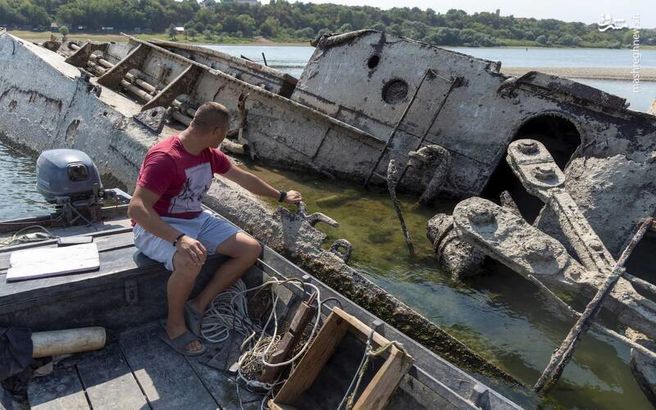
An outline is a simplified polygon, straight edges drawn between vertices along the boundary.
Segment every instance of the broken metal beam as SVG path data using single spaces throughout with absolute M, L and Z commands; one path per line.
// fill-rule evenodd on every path
M 632 340 L 623 335 L 611 330 L 596 322 L 592 322 L 591 325 L 594 331 L 619 341 L 639 351 L 653 360 L 656 361 L 656 354 L 655 352 Z M 528 275 L 527 278 L 553 299 L 564 312 L 573 318 L 578 319 L 582 314 L 570 306 L 542 282 L 533 275 Z
M 621 277 L 624 269 L 624 265 L 635 248 L 646 232 L 648 227 L 653 224 L 653 220 L 649 217 L 641 226 L 622 253 L 605 282 L 598 290 L 593 299 L 589 302 L 584 311 L 572 328 L 560 346 L 553 354 L 547 366 L 534 386 L 536 392 L 546 391 L 558 381 L 564 370 L 570 360 L 581 337 L 588 329 L 601 309 L 603 301 L 610 293 Z
M 459 203 L 453 211 L 454 223 L 461 236 L 482 252 L 525 277 L 536 276 L 552 285 L 578 292 L 584 292 L 593 296 L 609 275 L 605 272 L 586 269 L 567 252 L 561 243 L 529 224 L 518 215 L 487 200 L 473 197 Z M 605 306 L 615 313 L 620 322 L 656 339 L 656 304 L 640 294 L 622 277 L 611 293 Z
M 138 44 L 135 48 L 130 51 L 130 53 L 112 68 L 108 70 L 105 74 L 98 78 L 98 83 L 111 89 L 117 89 L 121 82 L 131 69 L 141 68 L 150 54 L 150 49 L 142 44 Z
M 173 103 L 176 97 L 182 94 L 190 94 L 191 89 L 204 70 L 200 67 L 195 65 L 190 65 L 179 75 L 162 90 L 148 103 L 142 107 L 142 111 L 157 106 L 169 107 Z
M 108 44 L 106 43 L 95 43 L 88 41 L 77 49 L 73 54 L 66 58 L 65 62 L 69 64 L 73 65 L 77 67 L 84 67 L 92 54 L 97 51 L 106 51 Z
M 512 142 L 508 149 L 507 161 L 511 168 L 527 191 L 548 205 L 555 213 L 563 232 L 568 238 L 581 262 L 588 270 L 607 271 L 615 264 L 615 260 L 606 248 L 585 217 L 574 200 L 565 189 L 565 177 L 544 145 L 538 141 L 527 139 Z

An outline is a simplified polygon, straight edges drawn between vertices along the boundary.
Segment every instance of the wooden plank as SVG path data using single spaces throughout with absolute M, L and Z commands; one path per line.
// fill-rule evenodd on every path
M 344 320 L 348 322 L 355 330 L 354 334 L 361 340 L 365 341 L 368 339 L 372 329 L 364 323 L 354 316 L 347 313 L 341 309 L 337 308 L 333 310 L 335 314 L 340 316 Z M 375 347 L 385 345 L 390 341 L 377 332 L 374 332 L 372 338 L 372 343 Z
M 18 251 L 11 254 L 10 262 L 11 266 L 7 272 L 6 277 L 7 282 L 12 281 L 27 280 L 73 273 L 86 272 L 98 269 L 100 265 L 99 255 L 96 243 L 89 243 L 71 246 L 54 248 L 42 248 Z
M 268 405 L 271 410 L 296 410 L 296 408 L 292 406 L 286 405 L 280 405 L 276 403 L 275 403 L 273 399 L 271 399 L 268 401 Z
M 299 397 L 312 385 L 326 363 L 334 352 L 336 346 L 339 344 L 349 327 L 349 323 L 336 314 L 331 313 L 322 327 L 308 350 L 277 395 L 274 401 L 280 405 L 293 404 L 295 400 Z
M 152 323 L 124 333 L 120 335 L 119 343 L 121 350 L 141 387 L 151 407 L 155 409 L 174 408 L 216 409 L 218 405 L 187 361 L 184 356 L 177 353 L 163 342 L 159 336 L 163 330 L 158 323 Z
M 135 409 L 148 408 L 149 406 L 117 343 L 113 343 L 101 350 L 87 354 L 78 361 L 77 368 L 81 379 L 92 407 L 97 410 L 110 409 Z
M 305 301 L 300 303 L 285 334 L 283 336 L 275 351 L 268 362 L 274 364 L 288 360 L 292 355 L 294 349 L 303 335 L 306 327 L 312 317 L 316 317 L 316 309 Z M 283 369 L 282 367 L 270 367 L 266 366 L 260 379 L 262 382 L 271 383 L 276 380 Z
M 474 388 L 482 383 L 398 330 L 385 322 L 385 334 L 391 339 L 401 342 L 409 353 L 414 357 L 416 362 L 411 372 L 413 377 L 441 396 L 448 397 L 451 403 L 456 403 L 463 408 L 468 408 L 472 405 L 468 400 Z M 266 274 L 281 279 L 300 279 L 310 274 L 279 255 L 268 246 L 264 246 L 263 255 L 259 265 Z M 378 318 L 318 279 L 313 277 L 311 281 L 321 288 L 323 299 L 331 297 L 340 301 L 343 307 L 360 320 L 371 323 Z M 493 405 L 514 408 L 521 408 L 490 388 L 490 397 Z M 293 291 L 298 295 L 303 295 L 302 290 L 291 283 L 285 286 Z M 324 305 L 323 313 L 328 313 L 330 308 Z
M 56 367 L 54 371 L 49 375 L 31 379 L 28 385 L 28 400 L 32 409 L 47 410 L 67 410 L 90 409 L 84 390 L 74 366 L 64 367 Z
M 390 398 L 398 386 L 401 380 L 408 370 L 412 365 L 413 359 L 392 345 L 389 357 L 378 371 L 362 393 L 354 406 L 354 410 L 370 410 L 386 408 Z
M 250 409 L 255 410 L 260 408 L 260 404 L 263 396 L 252 393 L 241 385 L 237 393 L 237 382 L 234 377 L 227 373 L 228 368 L 239 358 L 240 352 L 240 346 L 243 340 L 241 336 L 237 335 L 233 335 L 230 339 L 224 342 L 216 344 L 205 343 L 212 360 L 208 360 L 205 356 L 197 357 L 189 357 L 187 360 L 216 402 L 221 404 L 222 409 Z

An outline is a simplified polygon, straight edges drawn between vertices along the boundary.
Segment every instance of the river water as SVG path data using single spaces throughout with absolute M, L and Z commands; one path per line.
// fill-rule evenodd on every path
M 438 212 L 449 212 L 456 203 L 444 200 L 435 210 L 418 207 L 411 199 L 402 197 L 406 220 L 417 250 L 417 258 L 408 257 L 393 209 L 385 192 L 365 191 L 354 185 L 273 169 L 266 169 L 254 164 L 245 164 L 249 169 L 277 187 L 299 190 L 303 193 L 310 211 L 324 212 L 340 222 L 340 228 L 322 228 L 329 236 L 329 243 L 338 238 L 347 238 L 354 246 L 353 265 L 374 281 L 459 338 L 471 348 L 509 372 L 523 383 L 530 386 L 536 381 L 552 352 L 561 342 L 572 323 L 556 316 L 542 293 L 534 286 L 512 272 L 494 265 L 487 274 L 459 283 L 454 282 L 436 268 L 431 247 L 425 236 L 425 221 Z M 562 379 L 542 403 L 546 408 L 629 408 L 634 409 L 651 408 L 632 377 L 628 366 L 629 352 L 627 348 L 602 336 L 594 334 L 584 337 Z M 35 191 L 34 159 L 0 145 L 0 220 L 48 212 L 48 207 Z M 528 66 L 539 59 L 539 66 L 565 66 L 606 67 L 625 57 L 626 50 L 577 50 L 541 49 L 528 60 L 523 49 L 456 49 L 481 57 L 502 61 L 509 66 Z M 314 50 L 309 47 L 247 46 L 211 46 L 223 51 L 257 60 L 265 53 L 269 65 L 280 67 L 297 77 Z M 630 82 L 600 82 L 596 86 L 626 98 L 632 97 Z M 655 64 L 656 51 L 650 52 L 642 60 L 647 64 Z M 576 64 L 575 55 L 580 57 L 581 64 Z

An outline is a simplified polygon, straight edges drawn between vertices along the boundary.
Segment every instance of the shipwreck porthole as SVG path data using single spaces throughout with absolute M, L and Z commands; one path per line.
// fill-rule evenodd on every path
M 367 62 L 367 65 L 369 69 L 372 69 L 376 68 L 380 61 L 380 56 L 375 54 L 370 57 Z
M 404 80 L 398 79 L 394 79 L 387 82 L 384 86 L 382 92 L 382 97 L 385 102 L 389 104 L 396 104 L 404 100 L 408 93 L 408 84 Z

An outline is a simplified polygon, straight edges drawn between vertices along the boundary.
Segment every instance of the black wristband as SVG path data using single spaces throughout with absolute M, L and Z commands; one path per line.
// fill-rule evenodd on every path
M 287 195 L 287 192 L 285 191 L 280 191 L 278 202 L 282 202 L 286 199 Z
M 173 247 L 176 247 L 179 240 L 184 236 L 186 235 L 184 233 L 180 233 L 182 234 L 179 234 L 173 242 L 172 241 Z

